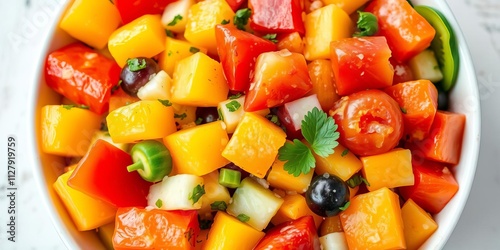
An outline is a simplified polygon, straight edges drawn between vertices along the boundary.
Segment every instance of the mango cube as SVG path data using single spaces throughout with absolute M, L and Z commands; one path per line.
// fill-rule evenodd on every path
M 334 153 L 324 158 L 315 154 L 314 155 L 316 162 L 315 172 L 319 175 L 326 173 L 332 174 L 337 176 L 346 181 L 350 178 L 362 168 L 362 164 L 360 160 L 351 152 L 346 148 L 340 144 L 334 149 Z
M 294 194 L 290 195 L 286 195 L 283 199 L 284 201 L 275 216 L 271 219 L 271 223 L 277 225 L 284 222 L 298 219 L 303 216 L 309 215 L 312 216 L 315 222 L 316 228 L 318 228 L 323 220 L 323 218 L 310 210 L 306 202 L 305 197 L 299 194 Z
M 332 4 L 337 6 L 341 8 L 349 15 L 353 14 L 357 9 L 361 8 L 364 4 L 368 2 L 370 0 L 323 0 L 324 5 L 328 5 Z
M 285 190 L 295 191 L 300 194 L 305 193 L 312 179 L 314 173 L 315 172 L 311 171 L 307 174 L 302 174 L 296 177 L 285 170 L 284 167 L 285 162 L 276 159 L 271 168 L 267 177 L 267 180 L 270 184 L 273 187 Z
M 172 102 L 179 104 L 206 107 L 216 107 L 218 103 L 226 99 L 229 92 L 229 87 L 224 77 L 222 65 L 205 54 L 198 52 L 178 62 L 173 75 L 173 82 L 171 91 L 172 95 Z
M 205 193 L 201 198 L 202 200 L 202 206 L 198 212 L 201 218 L 205 218 L 212 219 L 212 204 L 217 203 L 221 203 L 229 204 L 231 197 L 227 188 L 219 184 L 219 172 L 216 170 L 210 173 L 203 176 Z
M 412 167 L 410 150 L 397 148 L 386 153 L 377 155 L 361 157 L 361 160 L 363 165 L 362 172 L 364 177 L 371 185 L 366 187 L 371 191 L 384 187 L 392 188 L 404 186 L 410 186 L 414 184 L 414 177 Z
M 181 174 L 192 174 L 198 176 L 203 176 L 229 163 L 227 159 L 222 156 L 222 152 L 229 140 L 228 136 L 221 121 L 218 121 L 182 130 L 165 137 L 163 141 L 166 146 L 170 151 L 171 154 L 175 172 Z
M 176 39 L 168 37 L 167 36 L 165 50 L 159 54 L 158 60 L 158 64 L 162 70 L 168 73 L 168 75 L 172 76 L 174 72 L 175 66 L 179 61 L 185 58 L 190 56 L 199 51 L 206 54 L 207 53 L 207 49 L 195 45 L 186 41 Z
M 253 113 L 246 112 L 237 127 L 229 142 L 222 153 L 224 157 L 246 171 L 260 178 L 263 178 L 275 160 L 279 149 L 286 142 L 286 134 L 282 129 L 263 117 Z
M 417 250 L 437 229 L 438 225 L 433 219 L 425 210 L 420 207 L 411 199 L 408 199 L 402 207 L 401 211 L 404 227 L 404 234 L 408 250 Z

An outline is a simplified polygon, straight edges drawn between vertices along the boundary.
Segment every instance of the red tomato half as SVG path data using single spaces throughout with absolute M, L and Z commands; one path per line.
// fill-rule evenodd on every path
M 302 249 L 319 250 L 320 246 L 314 220 L 312 216 L 305 216 L 295 220 L 282 223 L 270 229 L 257 245 L 254 249 L 257 250 L 265 250 L 269 249 L 278 250 L 289 250 Z
M 177 0 L 114 0 L 114 3 L 118 10 L 120 14 L 123 24 L 129 23 L 135 19 L 142 16 L 146 14 L 162 14 L 166 6 L 171 3 Z
M 257 0 L 249 0 L 248 3 L 249 7 L 252 11 L 250 26 L 253 30 L 266 34 L 273 33 L 288 33 L 297 32 L 304 36 L 305 28 L 302 18 L 302 10 L 300 0 L 271 0 L 267 1 Z
M 343 97 L 335 103 L 330 112 L 338 125 L 338 130 L 340 134 L 339 142 L 355 154 L 362 156 L 374 155 L 384 153 L 394 148 L 399 142 L 403 134 L 403 124 L 401 110 L 395 100 L 381 90 L 365 90 Z

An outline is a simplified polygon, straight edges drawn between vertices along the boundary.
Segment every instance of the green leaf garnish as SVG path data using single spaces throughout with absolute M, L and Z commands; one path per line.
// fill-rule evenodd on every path
M 240 30 L 245 30 L 245 27 L 248 23 L 248 21 L 251 15 L 251 9 L 247 8 L 243 8 L 245 9 L 239 9 L 235 14 L 233 21 L 234 25 Z
M 224 117 L 220 108 L 218 108 L 217 111 L 218 111 L 219 119 L 222 121 L 224 121 Z
M 195 122 L 196 125 L 200 125 L 203 121 L 203 118 L 199 117 L 198 117 Z
M 348 149 L 344 149 L 342 153 L 341 152 L 341 157 L 343 157 L 349 153 L 349 150 Z
M 287 161 L 284 165 L 284 169 L 290 174 L 296 177 L 298 177 L 301 173 L 305 174 L 309 173 L 311 169 L 315 167 L 315 159 L 310 149 L 303 143 L 299 140 L 295 139 L 293 143 L 287 142 L 279 149 L 278 155 L 278 159 L 282 161 Z
M 210 204 L 211 208 L 211 210 L 225 211 L 227 209 L 227 205 L 226 202 L 222 201 L 216 201 Z
M 251 219 L 250 218 L 248 215 L 244 214 L 239 214 L 237 217 L 237 219 L 241 221 L 242 222 L 247 222 Z
M 195 47 L 191 47 L 190 46 L 189 51 L 194 54 L 195 53 L 199 52 L 201 50 Z
M 166 34 L 168 37 L 175 38 L 175 36 L 173 32 L 169 30 L 165 30 Z
M 62 105 L 62 107 L 68 110 L 69 110 L 72 108 L 88 109 L 87 110 L 89 109 L 89 106 L 85 105 L 77 105 L 69 104 L 67 105 Z
M 359 16 L 357 22 L 357 27 L 359 31 L 355 32 L 353 36 L 357 37 L 374 35 L 378 30 L 378 26 L 377 17 L 373 14 L 369 12 L 366 12 L 358 11 Z
M 370 186 L 369 182 L 360 174 L 358 173 L 354 175 L 353 175 L 350 179 L 346 181 L 346 183 L 349 187 L 354 188 L 362 183 L 365 183 L 365 185 Z
M 204 186 L 198 185 L 193 189 L 192 193 L 189 196 L 189 200 L 192 200 L 194 205 L 201 197 L 201 196 L 205 194 L 205 191 Z
M 344 206 L 338 208 L 342 211 L 345 211 L 350 205 L 350 201 L 346 202 L 344 205 Z
M 229 111 L 230 112 L 234 112 L 238 110 L 241 106 L 241 105 L 238 101 L 234 100 L 232 100 L 232 101 L 228 103 L 225 105 L 226 107 Z
M 157 208 L 161 208 L 163 203 L 161 199 L 158 199 L 155 204 Z
M 172 104 L 169 100 L 165 100 L 159 99 L 157 100 L 162 104 L 167 107 L 172 106 Z
M 187 116 L 187 114 L 186 113 L 178 114 L 174 113 L 174 118 L 179 118 L 181 120 L 185 119 Z
M 277 38 L 277 34 L 275 33 L 273 34 L 268 34 L 262 37 L 263 38 L 268 40 L 274 43 L 276 43 L 279 41 L 275 38 Z
M 180 21 L 184 18 L 180 15 L 176 15 L 173 20 L 169 23 L 168 22 L 167 26 L 175 26 L 178 22 L 179 21 Z
M 145 59 L 132 58 L 127 60 L 127 64 L 129 68 L 129 70 L 133 72 L 141 70 L 147 67 L 147 64 Z
M 222 26 L 223 25 L 231 23 L 230 22 L 230 20 L 225 19 L 221 21 Z
M 242 96 L 242 93 L 237 93 L 228 97 L 230 98 L 228 99 L 232 100 L 237 99 Z

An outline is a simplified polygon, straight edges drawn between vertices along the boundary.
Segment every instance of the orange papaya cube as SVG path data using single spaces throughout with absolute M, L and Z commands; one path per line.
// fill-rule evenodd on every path
M 207 49 L 195 45 L 189 42 L 169 37 L 166 37 L 166 43 L 165 50 L 159 54 L 158 60 L 158 64 L 161 69 L 165 71 L 168 75 L 172 76 L 174 72 L 175 66 L 177 62 L 199 51 L 206 54 L 207 53 Z
M 135 102 L 139 101 L 140 99 L 136 97 L 133 97 L 124 92 L 121 88 L 118 88 L 111 96 L 109 102 L 109 112 L 113 112 L 112 111 Z
M 216 107 L 221 102 L 227 99 L 229 91 L 229 87 L 225 79 L 222 67 L 220 63 L 201 52 L 198 52 L 188 57 L 183 59 L 177 63 L 173 75 L 173 81 L 171 90 L 172 96 L 172 102 L 179 104 L 202 107 Z
M 329 60 L 320 59 L 314 60 L 308 64 L 309 75 L 310 75 L 313 87 L 311 91 L 307 94 L 310 95 L 316 94 L 319 102 L 323 111 L 328 112 L 334 105 L 334 103 L 341 97 L 336 93 L 335 84 L 335 77 L 333 73 L 331 62 Z
M 53 186 L 54 189 L 61 199 L 74 223 L 79 231 L 85 231 L 94 229 L 114 221 L 115 216 L 117 209 L 116 207 L 108 203 L 85 194 L 68 186 L 67 182 L 73 171 L 73 169 L 59 176 Z
M 122 26 L 114 31 L 109 38 L 108 43 L 108 48 L 111 54 L 119 66 L 123 67 L 129 58 L 142 57 L 146 57 L 150 58 L 162 52 L 165 48 L 165 44 L 166 34 L 162 24 L 160 15 L 144 15 Z M 145 45 L 145 41 L 147 41 L 147 45 Z
M 346 148 L 340 144 L 334 149 L 334 153 L 325 158 L 314 154 L 316 161 L 316 165 L 315 170 L 316 174 L 321 175 L 327 173 L 335 175 L 346 181 L 350 178 L 362 168 L 362 164 L 360 160 L 351 152 Z
M 324 5 L 327 5 L 332 4 L 337 6 L 341 8 L 349 15 L 351 15 L 352 14 L 370 0 L 323 0 Z
M 414 177 L 412 169 L 411 150 L 398 148 L 385 153 L 371 156 L 360 157 L 363 164 L 362 173 L 364 177 L 370 185 L 367 187 L 369 191 L 373 191 L 383 187 L 394 188 L 404 186 L 412 186 L 414 183 Z
M 291 52 L 299 53 L 303 53 L 303 47 L 304 47 L 302 38 L 298 32 L 291 32 L 293 33 L 286 34 L 279 38 L 277 45 L 278 50 L 288 49 Z
M 330 4 L 332 5 L 327 5 L 311 12 L 312 13 L 307 14 L 305 19 L 304 54 L 306 60 L 326 59 L 330 59 L 330 43 L 341 39 L 351 37 L 355 29 L 354 25 L 348 14 L 338 6 Z
M 311 171 L 307 174 L 302 174 L 296 177 L 285 170 L 284 167 L 285 162 L 276 159 L 272 165 L 267 177 L 267 180 L 271 186 L 277 188 L 285 190 L 294 191 L 300 194 L 305 193 L 312 179 L 314 173 L 315 172 Z
M 220 250 L 252 250 L 260 240 L 264 237 L 265 233 L 257 230 L 245 223 L 240 221 L 236 218 L 224 212 L 220 211 L 216 215 L 213 223 L 208 235 L 208 237 L 202 249 L 209 250 L 215 249 Z
M 289 221 L 295 220 L 301 217 L 308 215 L 312 216 L 314 220 L 317 229 L 324 219 L 310 210 L 306 202 L 305 197 L 299 194 L 292 194 L 290 195 L 286 195 L 283 199 L 284 201 L 281 206 L 271 220 L 272 225 L 277 225 L 284 222 Z
M 178 131 L 165 137 L 163 141 L 166 146 L 169 150 L 171 154 L 174 168 L 176 173 L 183 174 L 190 174 L 198 176 L 203 176 L 229 163 L 230 162 L 221 155 L 229 140 L 222 121 L 218 121 Z
M 229 142 L 222 153 L 224 157 L 246 171 L 260 178 L 264 178 L 267 172 L 275 160 L 279 149 L 286 142 L 286 133 L 279 127 L 265 118 L 254 113 L 246 112 L 237 127 Z
M 406 244 L 408 250 L 416 250 L 437 230 L 438 226 L 431 216 L 423 209 L 415 203 L 412 199 L 408 199 L 402 207 L 401 211 L 404 227 L 404 232 Z
M 361 249 L 365 250 L 376 249 L 402 249 L 406 248 L 403 230 L 403 225 L 398 195 L 385 187 L 378 190 L 355 196 L 350 202 L 350 206 L 344 211 L 340 213 L 340 217 L 343 229 L 348 243 L 349 249 Z
M 114 143 L 132 143 L 140 140 L 155 139 L 160 139 L 177 131 L 174 119 L 174 112 L 172 106 L 167 106 L 158 100 L 142 100 L 117 109 L 108 114 L 106 118 L 109 133 Z
M 85 109 L 74 107 L 71 105 L 48 105 L 41 108 L 41 124 L 42 146 L 42 152 L 64 156 L 84 156 L 88 149 L 93 135 L 100 127 L 101 121 L 101 117 L 93 112 Z
M 118 11 L 111 1 L 91 0 L 75 0 L 69 9 L 67 10 L 60 23 L 61 28 L 73 37 L 96 49 L 101 49 L 105 48 L 110 36 L 116 29 L 119 26 L 121 19 Z
M 184 36 L 188 41 L 196 45 L 208 49 L 209 54 L 217 55 L 217 45 L 215 33 L 215 26 L 225 20 L 233 20 L 234 12 L 225 0 L 204 0 L 206 1 L 201 1 L 191 6 L 190 8 L 186 26 Z

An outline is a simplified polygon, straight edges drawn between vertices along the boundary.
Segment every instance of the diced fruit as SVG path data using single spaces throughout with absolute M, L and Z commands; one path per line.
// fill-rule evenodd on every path
M 334 232 L 329 234 L 320 237 L 319 240 L 323 250 L 347 250 L 349 249 L 344 232 Z
M 232 203 L 228 205 L 227 212 L 235 217 L 239 218 L 254 228 L 260 231 L 267 227 L 272 218 L 277 212 L 283 202 L 283 199 L 278 197 L 271 191 L 262 186 L 250 177 L 246 177 L 241 183 L 241 187 L 237 188 L 232 198 Z
M 346 183 L 336 176 L 326 173 L 324 174 L 315 176 L 312 180 L 305 194 L 306 202 L 311 210 L 318 215 L 325 217 L 335 216 L 349 206 L 350 194 L 350 190 Z
M 69 105 L 48 105 L 41 108 L 41 125 L 42 147 L 42 152 L 65 156 L 84 156 L 90 145 L 91 139 L 94 133 L 99 129 L 101 122 L 101 117 L 91 111 Z
M 330 59 L 330 42 L 346 38 L 351 37 L 354 31 L 355 27 L 348 14 L 341 8 L 335 5 L 331 4 L 313 11 L 306 15 L 305 21 L 304 52 L 305 58 L 310 61 L 318 59 Z
M 245 113 L 243 106 L 245 101 L 245 96 L 241 96 L 241 97 L 234 99 L 231 98 L 222 102 L 218 106 L 218 111 L 222 117 L 221 119 L 225 124 L 227 133 L 232 134 L 241 120 Z M 267 108 L 265 109 L 252 112 L 262 116 L 266 116 L 271 111 Z
M 275 249 L 289 249 L 292 245 L 294 249 L 304 249 L 319 250 L 320 248 L 318 237 L 312 216 L 305 216 L 298 219 L 282 223 L 270 229 L 257 245 L 254 249 L 256 250 Z
M 324 236 L 332 233 L 339 232 L 343 232 L 342 226 L 339 215 L 334 216 L 326 217 L 321 224 L 319 230 L 319 236 Z
M 345 211 L 340 214 L 342 224 L 345 234 L 349 249 L 404 249 L 406 246 L 404 238 L 402 218 L 398 195 L 387 188 L 382 188 L 375 191 L 355 196 L 350 202 L 350 206 Z
M 108 47 L 111 54 L 120 67 L 124 66 L 129 58 L 144 57 L 150 58 L 162 52 L 165 48 L 165 40 L 166 36 L 165 31 L 161 23 L 160 16 L 158 15 L 144 15 L 127 24 L 124 25 L 114 31 L 109 38 Z M 148 41 L 148 45 L 144 46 L 144 41 Z
M 115 224 L 114 219 L 113 222 L 105 225 L 98 228 L 97 231 L 99 238 L 106 248 L 107 249 L 113 249 L 113 245 L 112 240 L 114 232 Z M 113 216 L 113 220 L 114 218 L 116 216 Z
M 112 94 L 109 100 L 109 112 L 111 112 L 119 108 L 130 104 L 141 100 L 137 97 L 133 97 L 124 92 L 121 88 L 119 88 Z
M 286 142 L 286 135 L 281 128 L 277 126 L 265 118 L 255 114 L 246 112 L 236 129 L 229 142 L 222 152 L 222 156 L 234 163 L 239 167 L 248 172 L 262 179 L 275 160 L 279 149 Z
M 204 184 L 205 194 L 201 198 L 202 202 L 202 206 L 198 212 L 201 218 L 212 218 L 211 212 L 217 209 L 212 209 L 212 207 L 223 208 L 225 203 L 225 205 L 229 204 L 231 198 L 227 188 L 219 184 L 219 172 L 216 170 L 206 175 L 202 176 L 204 180 Z
M 386 153 L 377 155 L 361 157 L 361 160 L 363 164 L 362 172 L 364 177 L 370 185 L 367 187 L 369 191 L 373 191 L 383 187 L 394 188 L 404 186 L 410 186 L 414 184 L 414 178 L 412 169 L 411 156 L 410 150 L 406 149 L 397 148 Z
M 208 239 L 208 237 L 209 229 L 202 229 L 198 235 L 198 237 L 196 239 L 196 243 L 195 250 L 203 250 L 206 242 Z
M 319 101 L 324 112 L 328 112 L 333 106 L 335 101 L 336 101 L 340 98 L 336 92 L 335 83 L 335 78 L 330 60 L 319 59 L 313 61 L 308 64 L 309 74 L 310 75 L 313 87 L 311 91 L 307 94 L 316 94 Z
M 118 148 L 124 151 L 124 152 L 128 152 L 129 146 L 129 144 L 123 143 L 115 143 L 113 142 L 111 136 L 110 138 L 109 132 L 103 131 L 96 131 L 92 137 L 90 145 L 93 145 L 98 139 L 104 140 Z
M 173 76 L 172 93 L 172 102 L 185 105 L 208 107 L 213 107 L 217 106 L 219 102 L 226 100 L 229 90 L 228 85 L 224 77 L 222 66 L 216 61 L 205 54 L 198 52 L 188 57 L 183 59 L 177 63 Z M 210 96 L 206 94 L 210 92 Z
M 165 71 L 161 70 L 148 82 L 138 90 L 137 95 L 141 100 L 159 100 L 157 99 L 166 100 L 170 100 L 171 96 L 170 89 L 171 91 L 172 79 Z
M 153 14 L 158 15 L 162 14 L 166 6 L 176 0 L 150 0 L 146 1 L 126 0 L 111 0 L 118 10 L 120 14 L 123 24 L 126 24 L 147 14 Z
M 439 67 L 439 65 L 433 51 L 428 49 L 426 49 L 410 59 L 408 63 L 412 70 L 413 75 L 417 79 L 426 79 L 434 83 L 440 82 L 443 78 L 443 75 Z
M 142 100 L 117 109 L 108 114 L 106 118 L 108 128 L 113 142 L 120 143 L 131 143 L 139 140 L 154 139 L 160 139 L 168 135 L 173 133 L 177 130 L 175 125 L 173 109 L 169 106 L 167 107 L 158 100 Z
M 208 239 L 207 239 L 203 249 L 209 250 L 213 249 L 224 250 L 252 250 L 262 237 L 264 237 L 265 233 L 255 229 L 247 224 L 238 220 L 234 217 L 225 213 L 226 212 L 219 211 L 216 215 L 213 223 L 208 235 Z
M 346 13 L 350 15 L 352 14 L 366 3 L 369 1 L 367 0 L 323 0 L 324 4 L 327 5 L 331 4 L 336 5 L 342 8 Z
M 407 62 L 399 62 L 393 58 L 391 56 L 390 60 L 389 60 L 394 69 L 393 84 L 391 85 L 395 85 L 399 83 L 416 80 L 414 76 L 411 68 L 408 64 Z
M 303 47 L 304 47 L 302 38 L 298 32 L 292 32 L 294 33 L 285 34 L 281 37 L 280 38 L 277 44 L 278 51 L 279 50 L 287 49 L 291 52 L 302 53 L 303 51 Z
M 204 189 L 204 179 L 198 176 L 187 174 L 178 174 L 170 177 L 166 176 L 162 181 L 151 186 L 147 198 L 148 202 L 148 206 L 152 206 L 159 209 L 170 210 L 185 210 L 200 209 L 202 205 L 202 201 L 201 197 L 207 192 Z
M 421 208 L 411 199 L 408 199 L 402 207 L 401 211 L 404 227 L 404 232 L 406 244 L 408 250 L 416 250 L 437 230 L 438 226 L 437 224 L 429 214 Z
M 173 76 L 176 64 L 183 59 L 192 55 L 197 52 L 207 53 L 207 49 L 199 46 L 195 46 L 195 45 L 189 42 L 182 40 L 175 39 L 167 36 L 166 41 L 165 50 L 159 54 L 158 59 L 158 64 L 162 70 L 164 70 L 168 75 Z
M 317 95 L 311 95 L 309 96 L 303 97 L 293 101 L 286 103 L 278 108 L 278 115 L 282 123 L 285 127 L 287 132 L 298 133 L 301 129 L 302 121 L 304 120 L 304 116 L 308 114 L 314 108 L 322 109 L 317 97 Z
M 312 170 L 307 174 L 302 174 L 296 177 L 284 169 L 285 162 L 276 159 L 272 165 L 271 169 L 268 174 L 266 179 L 270 184 L 273 187 L 285 190 L 294 191 L 300 194 L 305 193 L 313 176 L 314 172 Z
M 284 201 L 275 216 L 271 220 L 272 225 L 277 225 L 287 221 L 292 221 L 304 216 L 312 216 L 315 224 L 315 228 L 318 228 L 323 220 L 323 218 L 311 211 L 306 202 L 305 197 L 299 194 L 290 194 L 283 197 Z
M 316 174 L 321 175 L 327 173 L 335 175 L 339 177 L 344 181 L 347 181 L 353 175 L 358 172 L 362 168 L 362 164 L 360 160 L 351 152 L 346 148 L 340 144 L 335 148 L 334 153 L 325 158 L 317 155 L 313 154 L 316 160 L 316 165 L 315 170 Z
M 271 33 L 288 33 L 297 32 L 303 35 L 305 30 L 302 18 L 302 12 L 300 0 L 285 0 L 271 1 L 249 0 L 248 5 L 252 12 L 250 26 L 253 30 L 268 34 Z
M 189 106 L 176 104 L 172 104 L 172 106 L 174 110 L 174 119 L 176 123 L 182 126 L 183 125 L 187 125 L 195 122 L 196 120 L 196 113 L 197 107 L 193 106 Z
M 168 136 L 163 139 L 164 143 L 170 151 L 172 156 L 175 172 L 180 173 L 191 174 L 198 176 L 202 176 L 211 172 L 229 163 L 229 161 L 222 156 L 222 153 L 228 143 L 229 139 L 223 125 L 222 120 L 210 123 L 201 125 L 179 131 Z
M 113 221 L 116 213 L 116 207 L 108 203 L 85 194 L 68 186 L 67 182 L 73 171 L 69 171 L 59 176 L 53 186 L 56 192 L 65 206 L 77 228 L 80 231 L 85 231 L 97 228 Z
M 162 15 L 161 19 L 163 26 L 167 29 L 176 33 L 183 33 L 185 30 L 187 22 L 190 7 L 197 2 L 194 0 L 179 0 L 171 3 L 167 5 Z

